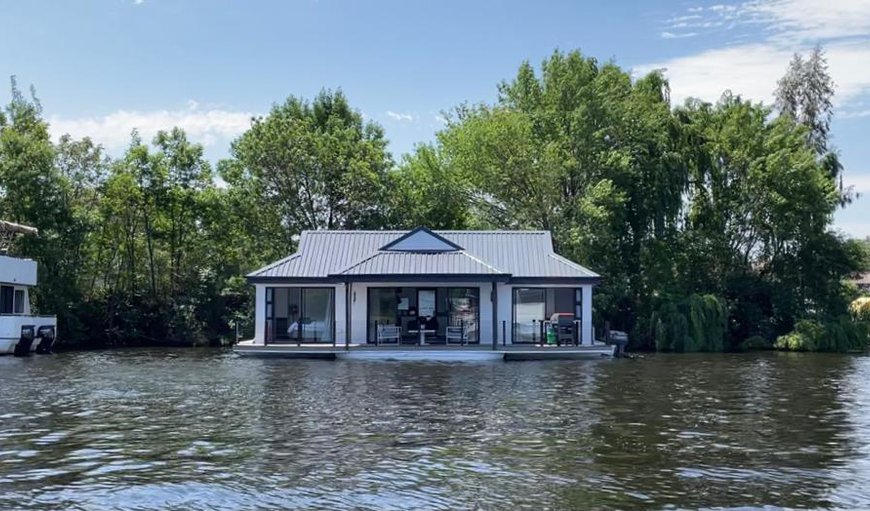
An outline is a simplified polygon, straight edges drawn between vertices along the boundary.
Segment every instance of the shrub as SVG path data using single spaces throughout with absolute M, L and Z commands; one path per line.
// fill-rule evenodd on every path
M 853 321 L 847 315 L 824 323 L 816 321 L 802 320 L 797 323 L 793 331 L 778 338 L 774 344 L 775 348 L 784 350 L 797 351 L 846 352 L 866 349 L 868 340 L 868 328 L 866 323 Z
M 743 341 L 740 345 L 740 351 L 763 350 L 768 350 L 772 348 L 773 344 L 767 339 L 759 335 L 755 335 L 750 337 Z
M 851 302 L 849 306 L 849 312 L 855 320 L 862 321 L 870 321 L 870 296 L 862 296 Z

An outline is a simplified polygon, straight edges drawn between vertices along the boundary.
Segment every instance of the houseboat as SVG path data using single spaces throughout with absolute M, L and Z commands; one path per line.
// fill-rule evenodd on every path
M 239 355 L 305 358 L 399 359 L 459 361 L 570 358 L 613 356 L 616 347 L 593 339 L 592 288 L 601 280 L 598 274 L 554 252 L 551 234 L 547 231 L 434 231 L 422 227 L 409 231 L 306 231 L 301 234 L 297 252 L 246 276 L 255 289 L 256 303 L 255 333 L 253 339 L 240 342 L 234 348 Z
M 37 263 L 32 260 L 8 256 L 8 251 L 12 241 L 17 235 L 37 235 L 37 229 L 0 220 L 0 355 L 28 355 L 32 352 L 49 353 L 56 339 L 56 316 L 39 316 L 31 314 L 30 291 L 37 283 Z

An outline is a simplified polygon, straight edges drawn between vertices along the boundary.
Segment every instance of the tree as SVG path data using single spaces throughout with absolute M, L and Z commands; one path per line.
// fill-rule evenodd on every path
M 729 338 L 733 347 L 749 336 L 762 335 L 769 339 L 788 332 L 803 318 L 825 321 L 844 314 L 847 301 L 842 282 L 860 263 L 862 255 L 855 247 L 830 231 L 833 214 L 841 199 L 835 180 L 815 151 L 807 142 L 808 127 L 798 124 L 790 114 L 772 118 L 768 108 L 726 93 L 716 105 L 693 101 L 676 111 L 688 144 L 686 150 L 691 156 L 691 179 L 687 196 L 689 206 L 683 238 L 686 257 L 680 259 L 687 292 L 705 291 L 720 294 L 729 301 L 731 309 Z
M 5 115 L 0 116 L 0 217 L 33 226 L 40 230 L 40 236 L 22 237 L 17 244 L 18 252 L 38 259 L 41 265 L 39 284 L 34 295 L 37 310 L 48 312 L 66 306 L 67 292 L 73 285 L 69 280 L 75 276 L 67 270 L 65 247 L 56 241 L 71 228 L 73 222 L 71 209 L 64 199 L 68 192 L 67 184 L 55 166 L 55 149 L 48 134 L 48 125 L 42 118 L 41 106 L 32 87 L 29 99 L 22 93 L 13 77 L 11 81 L 11 100 L 5 109 Z
M 166 188 L 162 205 L 165 220 L 164 235 L 168 239 L 169 271 L 169 293 L 172 297 L 189 279 L 187 261 L 196 256 L 190 248 L 197 246 L 194 239 L 198 232 L 196 220 L 200 217 L 198 209 L 199 205 L 197 198 L 204 190 L 213 185 L 210 165 L 203 157 L 203 146 L 190 143 L 184 131 L 176 127 L 169 132 L 161 131 L 156 136 L 154 142 L 159 151 L 161 163 L 166 169 Z
M 567 54 L 557 52 L 543 62 L 539 74 L 527 63 L 522 64 L 514 80 L 500 84 L 497 104 L 459 107 L 438 139 L 444 159 L 471 184 L 470 205 L 485 225 L 502 228 L 525 228 L 551 230 L 558 250 L 609 275 L 599 294 L 597 318 L 609 319 L 616 328 L 633 329 L 639 305 L 674 280 L 671 250 L 680 220 L 687 177 L 686 165 L 677 150 L 676 123 L 670 111 L 668 84 L 658 72 L 636 80 L 612 63 L 602 64 L 575 51 Z
M 243 187 L 254 193 L 258 207 L 274 209 L 278 214 L 267 213 L 268 217 L 277 216 L 288 248 L 292 245 L 293 236 L 306 229 L 373 228 L 384 222 L 388 180 L 388 171 L 392 164 L 381 126 L 363 120 L 362 115 L 352 109 L 341 92 L 323 91 L 311 103 L 292 96 L 282 104 L 274 106 L 268 117 L 254 119 L 250 129 L 232 144 L 233 161 L 224 165 L 233 186 Z
M 799 54 L 794 55 L 785 74 L 778 82 L 775 105 L 781 114 L 790 116 L 798 123 L 807 127 L 808 143 L 821 155 L 828 152 L 828 142 L 833 112 L 834 83 L 828 72 L 827 60 L 821 46 L 816 46 L 806 60 Z
M 453 168 L 434 145 L 418 145 L 412 154 L 406 155 L 398 168 L 391 172 L 390 197 L 389 206 L 390 214 L 387 223 L 391 228 L 411 228 L 423 225 L 433 229 L 462 229 L 471 227 L 474 220 L 470 210 L 469 195 L 470 186 L 462 175 Z

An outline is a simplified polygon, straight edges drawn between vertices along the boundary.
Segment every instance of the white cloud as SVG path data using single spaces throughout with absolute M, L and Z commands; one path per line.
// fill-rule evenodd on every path
M 391 111 L 386 111 L 386 115 L 392 119 L 398 121 L 413 121 L 414 119 L 413 115 L 406 113 L 399 113 Z
M 693 37 L 699 34 L 695 32 L 685 33 L 674 33 L 666 31 L 659 35 L 664 39 L 673 39 Z
M 834 227 L 850 236 L 863 238 L 870 236 L 870 223 L 866 219 L 870 213 L 870 205 L 866 202 L 870 194 L 870 172 L 860 172 L 847 170 L 842 178 L 844 186 L 851 186 L 854 192 L 860 195 L 848 208 L 838 210 L 835 214 Z
M 672 17 L 667 21 L 671 23 L 687 16 L 702 16 L 678 22 L 681 28 L 694 29 L 696 33 L 715 30 L 723 34 L 736 27 L 752 30 L 756 34 L 754 42 L 746 42 L 744 33 L 732 35 L 724 46 L 701 51 L 694 54 L 639 66 L 634 70 L 641 74 L 656 69 L 664 69 L 671 82 L 673 100 L 678 104 L 691 96 L 714 102 L 727 89 L 748 98 L 770 102 L 778 79 L 784 74 L 789 61 L 795 52 L 807 53 L 815 44 L 822 44 L 827 54 L 829 70 L 837 86 L 835 104 L 843 117 L 856 116 L 854 103 L 870 91 L 870 0 L 753 0 L 739 3 L 688 8 L 689 15 Z
M 135 0 L 133 1 L 134 5 L 140 5 L 144 3 L 144 0 Z
M 843 113 L 838 117 L 842 118 L 857 118 L 866 117 L 870 116 L 870 109 L 860 109 L 858 110 L 850 110 Z
M 843 177 L 843 182 L 844 186 L 851 186 L 856 193 L 866 194 L 870 193 L 870 172 L 855 172 L 847 171 Z
M 670 19 L 669 22 L 676 23 L 690 21 L 688 20 L 702 19 L 702 16 L 698 14 L 689 14 L 691 15 L 686 15 L 675 17 Z M 690 9 L 689 8 L 689 12 L 695 12 Z
M 870 0 L 757 0 L 741 4 L 736 10 L 739 18 L 748 22 L 758 23 L 775 32 L 782 38 L 800 41 L 841 38 L 858 36 L 863 37 L 870 35 Z
M 136 128 L 145 141 L 149 141 L 161 130 L 167 130 L 177 126 L 185 130 L 192 141 L 208 146 L 214 145 L 218 142 L 226 143 L 248 129 L 254 113 L 219 109 L 201 109 L 196 101 L 190 100 L 186 109 L 147 111 L 119 110 L 100 117 L 65 118 L 56 116 L 49 118 L 50 130 L 55 139 L 67 133 L 76 138 L 88 136 L 111 152 L 121 150 L 129 144 L 131 132 Z

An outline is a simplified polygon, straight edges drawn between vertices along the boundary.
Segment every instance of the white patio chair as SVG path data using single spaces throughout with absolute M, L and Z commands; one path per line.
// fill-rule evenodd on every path
M 456 342 L 456 343 L 465 344 L 467 340 L 465 334 L 464 330 L 462 326 L 446 326 L 446 343 L 449 344 Z
M 378 325 L 377 332 L 377 344 L 390 343 L 394 343 L 399 344 L 401 337 L 401 331 L 400 327 L 391 325 Z

